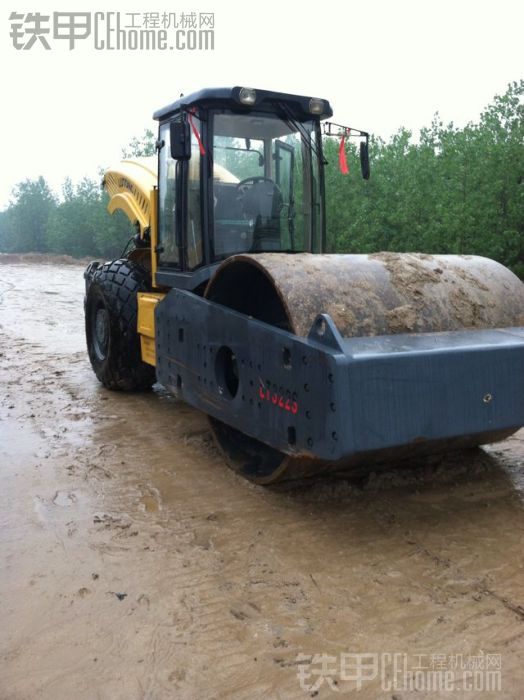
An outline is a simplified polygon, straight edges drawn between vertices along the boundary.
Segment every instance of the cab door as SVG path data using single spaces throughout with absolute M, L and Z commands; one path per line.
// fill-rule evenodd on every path
M 157 251 L 159 268 L 164 267 L 182 268 L 181 243 L 181 225 L 179 211 L 181 204 L 182 162 L 171 158 L 170 137 L 170 122 L 160 124 L 159 137 L 158 190 L 158 244 Z
M 159 198 L 158 203 L 158 269 L 171 269 L 183 271 L 191 271 L 203 264 L 203 238 L 201 208 L 201 162 L 200 147 L 196 135 L 200 128 L 200 123 L 196 116 L 192 116 L 191 143 L 191 155 L 189 160 L 176 160 L 171 157 L 170 134 L 170 121 L 160 125 L 159 138 L 160 145 L 158 175 Z M 174 120 L 180 120 L 182 116 L 176 115 Z

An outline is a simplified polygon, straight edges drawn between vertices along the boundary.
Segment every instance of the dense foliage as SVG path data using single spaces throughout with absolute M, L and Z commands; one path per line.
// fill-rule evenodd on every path
M 496 97 L 476 122 L 459 129 L 452 124 L 444 125 L 437 116 L 429 127 L 422 129 L 417 143 L 408 130 L 400 129 L 388 142 L 375 137 L 370 144 L 372 178 L 367 182 L 360 179 L 357 150 L 349 148 L 350 175 L 342 176 L 338 169 L 338 140 L 328 139 L 324 145 L 328 163 L 326 181 L 329 247 L 334 252 L 368 252 L 382 250 L 469 253 L 485 255 L 503 262 L 524 278 L 524 79 L 509 85 L 505 95 Z M 85 179 L 75 185 L 66 179 L 60 199 L 55 196 L 42 176 L 35 180 L 25 180 L 14 188 L 9 206 L 0 215 L 0 252 L 60 252 L 77 256 L 96 255 L 109 258 L 119 254 L 132 232 L 124 216 L 109 217 L 106 212 L 106 196 L 95 181 Z M 133 140 L 123 152 L 125 157 L 154 153 L 154 135 L 147 130 L 141 138 Z
M 338 141 L 324 144 L 328 163 L 326 179 L 328 238 L 331 250 L 350 252 L 369 252 L 381 250 L 484 255 L 499 260 L 524 277 L 524 104 L 524 80 L 510 85 L 505 95 L 495 97 L 493 103 L 481 114 L 479 122 L 460 129 L 451 124 L 446 126 L 436 117 L 430 127 L 422 129 L 418 143 L 413 142 L 409 131 L 401 129 L 387 143 L 379 138 L 370 142 L 371 178 L 367 183 L 360 178 L 356 149 L 348 155 L 350 174 L 343 179 L 338 170 Z

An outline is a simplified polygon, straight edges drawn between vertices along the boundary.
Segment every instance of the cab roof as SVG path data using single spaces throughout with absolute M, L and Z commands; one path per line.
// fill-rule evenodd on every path
M 163 121 L 171 116 L 175 112 L 195 106 L 232 108 L 245 110 L 275 111 L 275 103 L 284 103 L 294 118 L 301 120 L 319 116 L 324 119 L 332 116 L 332 110 L 328 101 L 323 99 L 324 109 L 321 115 L 311 113 L 309 108 L 311 97 L 271 91 L 256 89 L 256 100 L 254 104 L 248 106 L 242 103 L 240 99 L 241 86 L 225 88 L 205 88 L 185 96 L 181 96 L 178 100 L 154 112 L 153 119 Z

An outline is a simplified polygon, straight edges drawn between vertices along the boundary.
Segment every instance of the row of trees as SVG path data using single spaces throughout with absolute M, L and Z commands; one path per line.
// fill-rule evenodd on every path
M 332 250 L 348 252 L 399 251 L 421 251 L 431 253 L 477 254 L 494 258 L 507 265 L 524 279 L 524 80 L 509 85 L 505 94 L 496 98 L 481 115 L 478 123 L 471 123 L 461 129 L 452 124 L 444 125 L 437 115 L 429 128 L 421 129 L 420 140 L 414 143 L 410 132 L 403 128 L 388 141 L 377 138 L 370 142 L 371 178 L 368 182 L 360 180 L 356 148 L 349 156 L 351 184 L 345 185 L 338 170 L 338 144 L 332 141 L 324 145 L 327 158 L 327 212 L 329 241 Z
M 67 254 L 76 257 L 92 256 L 107 259 L 118 257 L 135 231 L 125 215 L 118 210 L 112 217 L 107 212 L 108 197 L 101 187 L 102 171 L 99 182 L 86 177 L 74 185 L 70 178 L 64 180 L 60 197 L 56 196 L 44 178 L 28 179 L 16 185 L 12 193 L 10 205 L 0 215 L 0 252 L 14 252 L 18 253 L 33 252 Z M 124 158 L 142 155 L 152 155 L 155 151 L 155 138 L 152 131 L 146 130 L 141 138 L 134 138 L 122 152 Z
M 372 177 L 367 183 L 360 178 L 357 150 L 349 148 L 350 175 L 343 177 L 338 170 L 338 141 L 328 138 L 324 147 L 328 163 L 326 181 L 329 246 L 331 250 L 342 252 L 369 252 L 383 250 L 479 254 L 498 259 L 524 278 L 524 79 L 509 85 L 505 95 L 495 97 L 478 121 L 463 128 L 443 124 L 437 116 L 429 127 L 422 129 L 419 140 L 414 142 L 411 132 L 401 128 L 389 141 L 374 137 L 370 144 Z M 67 178 L 59 198 L 53 193 L 44 178 L 23 181 L 14 188 L 10 204 L 0 215 L 0 252 L 47 252 L 110 258 L 118 255 L 133 232 L 124 216 L 108 216 L 105 209 L 107 200 L 98 183 L 87 178 L 75 185 Z M 133 140 L 123 152 L 123 156 L 150 155 L 154 148 L 154 135 L 147 130 L 142 138 Z
M 8 208 L 0 214 L 0 252 L 23 252 L 64 253 L 75 257 L 96 256 L 111 258 L 118 256 L 133 232 L 125 215 L 109 217 L 106 210 L 107 196 L 101 190 L 99 183 L 87 178 L 75 185 L 68 178 L 64 183 L 60 200 L 56 197 L 43 177 L 33 180 L 26 180 L 18 184 L 13 191 L 12 201 Z

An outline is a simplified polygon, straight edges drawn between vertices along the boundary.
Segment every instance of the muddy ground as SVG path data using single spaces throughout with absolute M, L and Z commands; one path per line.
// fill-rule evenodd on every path
M 121 395 L 105 391 L 93 377 L 84 349 L 82 268 L 77 265 L 42 265 L 25 261 L 0 265 L 0 697 L 4 700 L 26 699 L 245 698 L 353 697 L 358 698 L 523 698 L 524 611 L 523 568 L 524 433 L 484 450 L 420 461 L 410 469 L 390 470 L 355 484 L 345 479 L 317 480 L 270 490 L 251 485 L 227 469 L 212 444 L 205 417 L 158 389 L 145 395 Z M 481 664 L 501 665 L 500 689 L 487 690 Z M 393 659 L 392 655 L 419 679 L 418 691 L 393 673 Z M 432 671 L 451 672 L 449 689 L 427 691 Z M 369 653 L 366 670 L 356 653 Z M 357 674 L 369 677 L 357 692 Z M 475 676 L 464 676 L 467 666 L 478 668 Z

